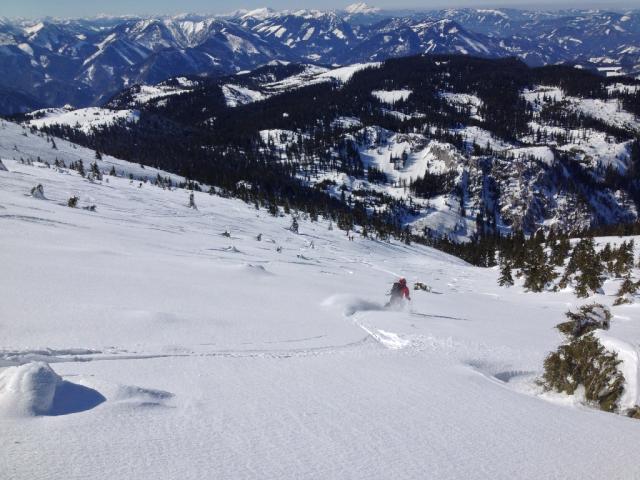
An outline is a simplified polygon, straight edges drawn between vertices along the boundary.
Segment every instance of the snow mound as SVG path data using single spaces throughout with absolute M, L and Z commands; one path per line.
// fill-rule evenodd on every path
M 136 386 L 126 385 L 120 385 L 114 396 L 114 400 L 121 404 L 138 407 L 147 407 L 166 406 L 167 401 L 175 396 L 171 393 L 166 391 L 154 389 L 149 389 Z
M 619 407 L 621 411 L 633 408 L 640 404 L 640 392 L 639 388 L 640 382 L 640 353 L 635 345 L 615 337 L 611 335 L 603 330 L 596 330 L 594 334 L 605 349 L 616 354 L 621 362 L 618 368 L 622 373 L 625 379 L 624 392 L 619 402 Z
M 0 415 L 15 416 L 62 415 L 88 410 L 103 402 L 105 398 L 98 392 L 90 388 L 64 381 L 46 362 L 33 362 L 24 365 L 8 368 L 0 372 Z

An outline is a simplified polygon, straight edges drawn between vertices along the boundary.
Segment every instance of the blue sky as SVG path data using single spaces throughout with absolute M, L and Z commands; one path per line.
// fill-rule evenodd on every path
M 253 8 L 269 6 L 275 9 L 314 8 L 320 9 L 341 8 L 348 4 L 350 0 L 297 0 L 247 0 L 231 1 L 209 0 L 101 0 L 97 1 L 87 0 L 0 0 L 3 5 L 0 9 L 0 16 L 17 17 L 42 17 L 46 16 L 67 17 L 94 16 L 101 13 L 110 14 L 170 14 L 190 12 L 199 13 L 223 13 L 242 8 Z M 367 2 L 379 7 L 391 9 L 405 8 L 417 8 L 421 9 L 438 8 L 449 6 L 496 6 L 522 8 L 537 6 L 556 9 L 566 7 L 628 8 L 639 6 L 636 0 L 602 0 L 598 1 L 562 0 L 444 0 L 382 0 L 377 2 Z

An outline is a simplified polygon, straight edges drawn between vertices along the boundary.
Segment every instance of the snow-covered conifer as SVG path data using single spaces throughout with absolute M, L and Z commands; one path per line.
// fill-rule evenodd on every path
M 292 220 L 291 227 L 290 225 L 289 230 L 296 234 L 299 233 L 299 225 L 296 217 L 293 217 Z
M 45 200 L 46 198 L 44 194 L 44 188 L 42 184 L 38 184 L 38 185 L 32 188 L 31 191 L 31 196 L 34 198 L 38 199 Z

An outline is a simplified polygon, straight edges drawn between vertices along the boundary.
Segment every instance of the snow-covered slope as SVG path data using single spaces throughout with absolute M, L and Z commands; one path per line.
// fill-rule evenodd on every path
M 102 159 L 96 159 L 95 151 L 86 148 L 64 140 L 47 136 L 39 133 L 32 133 L 28 128 L 16 124 L 12 122 L 0 121 L 0 159 L 25 163 L 36 162 L 47 163 L 51 166 L 55 164 L 56 160 L 61 164 L 69 165 L 82 161 L 87 169 L 91 163 L 96 163 L 102 170 L 107 172 L 114 168 L 116 173 L 121 176 L 132 177 L 137 180 L 155 180 L 158 175 L 176 184 L 185 181 L 183 177 L 151 167 L 146 167 L 118 159 L 108 155 L 101 155 Z
M 138 121 L 138 112 L 134 110 L 113 110 L 104 108 L 92 107 L 74 110 L 66 108 L 38 110 L 29 114 L 26 124 L 39 129 L 45 127 L 53 125 L 59 125 L 71 127 L 85 133 L 90 133 L 92 129 L 111 125 L 116 122 L 120 122 L 129 123 Z
M 634 478 L 638 421 L 588 409 L 565 397 L 541 395 L 534 382 L 546 354 L 561 341 L 553 328 L 577 299 L 570 293 L 524 294 L 519 286 L 504 290 L 496 285 L 497 271 L 478 269 L 430 248 L 348 237 L 325 220 L 314 223 L 300 217 L 299 235 L 290 231 L 291 216 L 274 217 L 240 201 L 194 192 L 196 209 L 188 208 L 189 192 L 130 181 L 126 172 L 150 171 L 109 158 L 126 174 L 92 182 L 67 169 L 48 168 L 42 162 L 66 154 L 90 164 L 94 153 L 59 140 L 56 151 L 44 139 L 5 122 L 0 128 L 0 156 L 9 171 L 0 171 L 0 275 L 2 337 L 0 341 L 0 428 L 6 441 L 0 453 L 4 478 L 135 479 L 268 478 L 424 478 L 426 471 L 435 478 Z M 411 305 L 400 311 L 384 310 L 385 294 L 399 274 L 431 285 L 433 292 L 413 291 Z M 610 336 L 638 344 L 640 325 L 635 306 L 615 307 Z M 65 206 L 70 195 L 79 196 L 79 206 L 96 205 L 96 212 Z M 42 183 L 47 201 L 28 196 L 31 187 Z M 600 295 L 597 300 L 610 305 L 613 297 Z

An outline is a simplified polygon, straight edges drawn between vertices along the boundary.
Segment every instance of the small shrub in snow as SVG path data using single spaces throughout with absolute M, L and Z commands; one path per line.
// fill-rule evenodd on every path
M 70 197 L 67 203 L 67 206 L 71 208 L 76 208 L 78 204 L 79 199 L 77 196 L 73 196 L 71 197 Z
M 608 330 L 610 326 L 611 314 L 608 308 L 600 304 L 595 303 L 583 306 L 575 313 L 570 311 L 566 313 L 568 321 L 557 325 L 558 330 L 570 339 L 574 339 L 598 329 Z
M 638 286 L 638 282 L 633 282 L 629 276 L 627 276 L 622 283 L 616 295 L 616 299 L 613 306 L 616 306 L 629 303 L 633 303 L 634 296 L 637 292 Z
M 625 413 L 628 417 L 636 419 L 640 419 L 640 406 L 637 405 L 632 408 L 628 409 Z
M 299 225 L 297 219 L 294 217 L 293 217 L 291 225 L 289 229 L 292 232 L 298 234 L 299 232 Z
M 617 409 L 619 400 L 623 393 L 625 381 L 624 377 L 617 367 L 621 362 L 615 353 L 607 351 L 592 334 L 588 334 L 559 347 L 557 351 L 552 353 L 544 361 L 544 386 L 548 389 L 573 395 L 581 385 L 584 389 L 585 400 L 596 405 L 602 410 L 611 412 Z
M 573 395 L 581 387 L 584 391 L 584 397 L 586 401 L 596 405 L 603 411 L 615 411 L 624 390 L 625 378 L 617 367 L 621 362 L 615 353 L 606 350 L 593 334 L 594 329 L 609 329 L 611 314 L 607 308 L 599 304 L 592 304 L 581 307 L 577 313 L 567 312 L 568 321 L 560 324 L 556 327 L 567 337 L 568 342 L 558 347 L 557 351 L 550 354 L 544 361 L 543 385 L 546 389 Z
M 38 184 L 38 185 L 32 188 L 31 191 L 31 196 L 34 198 L 38 199 L 45 200 L 46 198 L 44 194 L 44 188 L 42 184 Z

